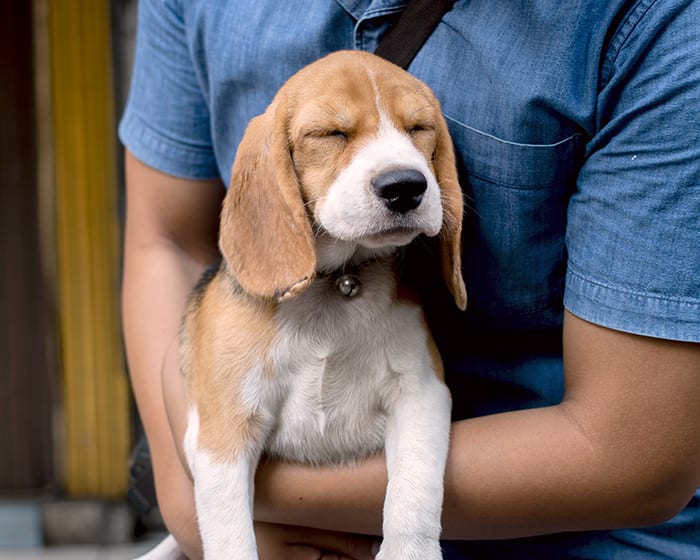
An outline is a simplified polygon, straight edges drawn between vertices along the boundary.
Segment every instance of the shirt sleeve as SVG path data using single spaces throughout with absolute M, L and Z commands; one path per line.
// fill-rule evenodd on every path
M 567 244 L 569 259 L 564 302 L 569 311 L 594 323 L 632 333 L 675 340 L 700 341 L 700 57 L 697 49 L 700 42 L 700 2 L 690 0 L 676 3 L 647 1 L 638 1 L 610 41 L 602 71 L 597 113 L 597 132 L 591 140 L 568 211 Z
M 119 136 L 123 144 L 141 161 L 163 172 L 186 178 L 212 178 L 218 175 L 210 128 L 210 114 L 203 92 L 203 75 L 196 68 L 189 48 L 185 21 L 178 0 L 141 0 L 138 4 L 138 22 L 135 55 L 129 97 L 119 127 Z

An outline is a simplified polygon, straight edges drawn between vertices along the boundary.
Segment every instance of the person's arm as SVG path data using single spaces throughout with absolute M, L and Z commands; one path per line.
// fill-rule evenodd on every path
M 697 436 L 700 419 L 700 344 L 673 342 L 632 335 L 600 327 L 566 314 L 564 336 L 566 389 L 564 401 L 558 406 L 500 414 L 454 423 L 446 477 L 446 497 L 443 517 L 445 539 L 510 538 L 557 532 L 642 526 L 662 522 L 683 509 L 700 483 L 700 440 Z M 381 457 L 355 468 L 314 470 L 306 467 L 268 462 L 258 473 L 256 516 L 265 521 L 295 523 L 322 528 L 379 533 L 386 472 Z
M 224 191 L 219 180 L 199 181 L 175 178 L 147 166 L 126 152 L 126 169 L 127 206 L 124 248 L 123 299 L 123 329 L 131 379 L 138 408 L 148 439 L 152 457 L 159 505 L 167 526 L 174 534 L 187 555 L 194 558 L 199 557 L 197 532 L 191 483 L 178 457 L 165 410 L 161 385 L 161 369 L 166 350 L 175 340 L 188 294 L 202 273 L 217 257 L 217 235 L 219 208 Z

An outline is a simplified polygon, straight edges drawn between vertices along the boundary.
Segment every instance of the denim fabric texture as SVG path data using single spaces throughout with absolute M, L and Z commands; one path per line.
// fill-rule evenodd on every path
M 408 69 L 431 86 L 440 99 L 454 140 L 467 207 L 463 244 L 464 271 L 470 304 L 464 314 L 434 305 L 440 320 L 435 331 L 444 356 L 458 418 L 558 403 L 563 395 L 561 326 L 564 308 L 589 321 L 615 329 L 653 337 L 700 342 L 700 34 L 700 3 L 696 0 L 516 0 L 495 4 L 488 0 L 461 0 L 447 13 Z M 405 0 L 252 0 L 233 2 L 214 0 L 140 0 L 139 29 L 131 94 L 119 128 L 122 141 L 141 161 L 172 175 L 196 178 L 220 177 L 227 184 L 236 148 L 250 119 L 263 111 L 283 82 L 299 68 L 339 48 L 372 50 L 406 5 Z M 667 524 L 647 529 L 559 535 L 497 542 L 445 543 L 445 559 L 501 559 L 696 560 L 700 558 L 700 492 L 682 513 Z

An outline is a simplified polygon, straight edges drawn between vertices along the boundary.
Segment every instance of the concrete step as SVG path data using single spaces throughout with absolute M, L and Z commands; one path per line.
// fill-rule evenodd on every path
M 111 545 L 128 544 L 133 542 L 137 520 L 137 515 L 133 508 L 124 500 L 109 501 L 105 500 L 9 500 L 0 500 L 0 551 L 9 550 L 35 549 L 47 545 Z

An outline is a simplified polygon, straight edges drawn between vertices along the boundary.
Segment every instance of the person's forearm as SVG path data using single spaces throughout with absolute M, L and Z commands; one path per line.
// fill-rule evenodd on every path
M 574 428 L 562 423 L 555 409 L 541 409 L 465 421 L 454 424 L 451 437 L 451 449 L 445 476 L 446 493 L 443 518 L 443 534 L 445 538 L 507 538 L 581 527 L 571 519 L 571 505 L 559 498 L 552 503 L 552 494 L 573 482 L 580 473 L 570 472 L 571 453 L 586 453 L 584 442 Z M 383 457 L 376 457 L 357 467 L 323 468 L 322 475 L 302 466 L 271 463 L 262 467 L 258 475 L 258 517 L 267 521 L 297 523 L 331 529 L 338 525 L 354 532 L 380 534 L 383 498 L 386 484 L 386 471 Z M 540 434 L 534 440 L 532 433 Z
M 628 509 L 632 502 L 636 509 L 644 500 L 630 500 L 631 493 L 620 483 L 625 479 L 622 473 L 608 471 L 598 452 L 561 406 L 477 418 L 454 424 L 446 477 L 446 494 L 443 519 L 443 537 L 449 539 L 489 539 L 512 538 L 564 531 L 589 530 L 654 522 L 654 496 L 649 496 L 649 511 Z M 328 529 L 340 528 L 358 533 L 381 534 L 381 514 L 386 478 L 383 458 L 377 457 L 356 468 L 324 468 L 321 475 L 308 467 L 270 463 L 261 467 L 258 477 L 256 516 L 266 521 L 294 523 Z
M 454 450 L 450 458 L 446 474 L 445 538 L 482 539 L 515 538 L 566 531 L 597 530 L 644 524 L 652 521 L 655 505 L 650 498 L 648 505 L 653 511 L 643 511 L 635 493 L 638 481 L 633 479 L 626 488 L 624 472 L 617 472 L 608 452 L 598 447 L 568 412 L 568 404 L 553 407 L 521 411 L 468 420 L 455 425 L 453 430 Z M 637 510 L 630 511 L 631 503 Z

